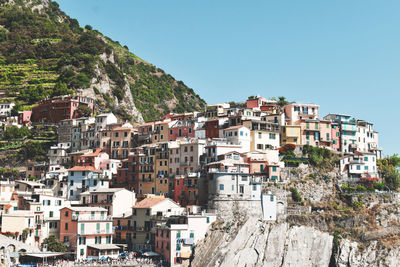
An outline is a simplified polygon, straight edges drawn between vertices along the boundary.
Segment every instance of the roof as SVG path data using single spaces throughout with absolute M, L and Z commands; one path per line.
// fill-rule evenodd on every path
M 21 183 L 26 184 L 32 186 L 46 186 L 43 184 L 38 182 L 32 181 L 17 180 L 15 182 L 17 183 Z
M 74 211 L 107 211 L 107 209 L 100 207 L 80 207 L 74 206 L 76 207 L 65 207 L 68 208 Z
M 242 125 L 238 125 L 236 126 L 232 126 L 228 128 L 227 128 L 223 130 L 234 130 L 239 129 L 243 127 L 247 128 L 247 127 Z
M 132 209 L 128 210 L 126 212 L 119 214 L 115 216 L 112 217 L 114 218 L 127 218 L 131 216 L 132 216 Z
M 166 198 L 155 198 L 149 197 L 151 198 L 146 198 L 143 200 L 137 203 L 133 208 L 150 208 L 168 199 Z
M 103 113 L 96 116 L 97 117 L 104 117 L 112 115 L 115 115 L 112 113 Z
M 124 188 L 100 188 L 96 190 L 86 191 L 89 193 L 110 193 L 117 192 L 123 190 L 127 190 Z
M 95 167 L 89 166 L 75 166 L 72 168 L 67 170 L 70 171 L 88 171 L 102 173 L 102 171 L 94 168 Z
M 96 156 L 102 153 L 106 153 L 101 151 L 103 150 L 99 149 L 96 149 L 95 151 L 91 153 L 85 154 L 82 156 L 89 157 Z
M 115 249 L 120 249 L 120 247 L 116 245 L 112 244 L 104 244 L 100 245 L 88 245 L 88 247 L 89 247 L 100 250 Z
M 112 130 L 114 131 L 129 131 L 133 130 L 133 128 L 125 127 L 117 127 Z

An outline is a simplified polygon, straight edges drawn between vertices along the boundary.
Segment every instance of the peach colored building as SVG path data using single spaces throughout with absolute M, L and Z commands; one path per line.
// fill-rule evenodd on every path
M 66 207 L 60 210 L 60 241 L 67 245 L 68 251 L 75 252 L 77 259 L 83 259 L 89 257 L 96 257 L 96 255 L 92 255 L 95 251 L 91 253 L 88 252 L 88 246 L 92 246 L 94 245 L 99 249 L 101 249 L 101 245 L 108 245 L 112 244 L 113 229 L 112 224 L 112 217 L 108 216 L 106 209 L 98 207 Z M 117 258 L 118 253 L 114 254 Z M 108 247 L 104 246 L 106 251 Z
M 305 119 L 309 119 L 313 120 L 318 119 L 319 115 L 319 106 L 314 104 L 305 104 L 295 103 L 291 103 L 289 104 L 284 106 L 284 111 L 287 118 L 286 123 L 290 125 L 291 125 L 298 121 L 299 120 Z

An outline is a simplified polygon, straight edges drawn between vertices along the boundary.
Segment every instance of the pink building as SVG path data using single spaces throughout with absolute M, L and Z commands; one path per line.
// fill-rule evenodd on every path
M 338 123 L 332 123 L 331 128 L 331 132 L 332 140 L 331 147 L 333 150 L 340 151 L 340 127 Z
M 188 120 L 184 121 L 177 121 L 169 127 L 169 136 L 168 140 L 171 141 L 175 141 L 179 138 L 185 137 L 186 138 L 195 138 L 194 123 L 195 122 Z
M 32 111 L 22 111 L 18 112 L 18 124 L 21 125 L 27 125 L 31 124 L 31 121 Z

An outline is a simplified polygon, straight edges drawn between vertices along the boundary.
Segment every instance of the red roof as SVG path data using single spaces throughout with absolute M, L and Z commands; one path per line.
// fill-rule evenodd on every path
M 92 153 L 90 153 L 82 155 L 82 156 L 87 157 L 91 157 L 99 155 L 101 152 L 102 154 L 102 149 L 97 149 Z
M 146 198 L 135 205 L 133 208 L 150 208 L 154 206 L 163 201 L 168 200 L 165 198 L 155 198 L 149 197 L 151 198 Z
M 95 167 L 89 166 L 75 166 L 72 168 L 67 170 L 70 171 L 88 171 L 102 173 L 102 171 L 94 168 Z

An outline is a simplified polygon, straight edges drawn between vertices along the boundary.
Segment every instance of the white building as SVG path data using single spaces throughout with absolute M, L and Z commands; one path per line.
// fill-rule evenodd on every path
M 367 153 L 355 152 L 354 154 L 345 156 L 340 159 L 340 172 L 343 178 L 374 180 L 378 180 L 379 176 L 376 163 L 377 158 L 375 153 Z
M 250 140 L 251 142 L 250 131 L 247 127 L 240 125 L 237 126 L 233 126 L 225 129 L 224 132 L 224 137 L 229 143 L 242 146 L 242 148 L 243 152 L 247 152 L 250 151 Z
M 106 126 L 110 124 L 114 124 L 118 122 L 118 120 L 116 116 L 112 113 L 104 113 L 96 116 L 95 121 L 95 129 L 97 133 L 98 133 L 106 128 Z
M 11 112 L 13 108 L 15 105 L 16 104 L 12 102 L 8 102 L 6 103 L 0 103 L 0 116 L 4 116 L 6 117 L 11 115 Z
M 100 188 L 94 190 L 88 191 L 81 193 L 80 198 L 80 203 L 84 205 L 96 207 L 102 207 L 107 209 L 108 214 L 114 217 L 121 214 L 131 212 L 132 208 L 136 203 L 136 196 L 135 192 L 130 191 L 124 188 Z
M 263 220 L 270 221 L 276 221 L 277 213 L 277 197 L 270 192 L 266 193 L 268 194 L 262 194 L 262 200 Z
M 104 179 L 101 173 L 103 172 L 92 167 L 86 166 L 76 166 L 68 170 L 68 200 L 78 200 L 81 193 L 85 191 L 98 189 L 103 188 L 109 188 L 109 179 Z
M 70 151 L 70 143 L 59 143 L 55 146 L 51 146 L 47 153 L 48 155 L 50 167 L 53 166 L 57 166 L 61 165 L 68 164 L 69 160 L 69 156 L 68 154 Z

